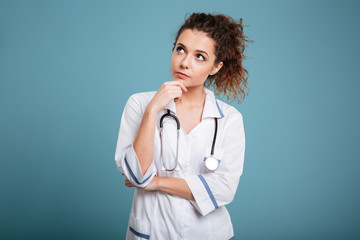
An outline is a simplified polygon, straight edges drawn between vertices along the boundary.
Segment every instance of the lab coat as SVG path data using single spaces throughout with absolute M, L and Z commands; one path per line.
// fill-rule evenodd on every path
M 163 121 L 163 151 L 161 156 L 160 126 L 160 117 L 169 110 L 176 115 L 176 106 L 173 100 L 165 108 L 158 113 L 157 117 L 154 140 L 154 155 L 153 162 L 143 176 L 140 165 L 134 149 L 133 144 L 140 126 L 145 109 L 157 91 L 133 94 L 126 103 L 121 120 L 115 156 L 115 160 L 118 168 L 130 181 L 134 185 L 140 187 L 135 189 L 132 206 L 127 229 L 126 239 L 153 239 L 160 240 L 189 239 L 226 240 L 235 238 L 230 216 L 225 206 L 233 200 L 243 169 L 245 146 L 245 137 L 242 114 L 232 106 L 216 99 L 213 92 L 205 87 L 206 97 L 201 122 L 187 134 L 180 128 L 178 165 L 179 171 L 164 171 L 162 160 L 170 169 L 175 163 L 177 141 L 176 124 L 174 119 L 166 117 Z M 155 175 L 183 178 L 187 183 L 196 201 L 185 199 L 159 191 L 147 191 L 140 188 L 149 184 Z M 218 128 L 214 155 L 220 162 L 219 167 L 214 171 L 208 170 L 204 165 L 204 158 L 210 156 L 215 126 L 214 118 L 218 118 Z

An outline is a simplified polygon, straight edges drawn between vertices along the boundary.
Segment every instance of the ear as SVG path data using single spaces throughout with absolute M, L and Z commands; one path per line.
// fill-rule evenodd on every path
M 220 62 L 216 65 L 214 65 L 210 74 L 210 75 L 214 75 L 215 74 L 220 70 L 223 65 L 223 62 L 222 61 Z

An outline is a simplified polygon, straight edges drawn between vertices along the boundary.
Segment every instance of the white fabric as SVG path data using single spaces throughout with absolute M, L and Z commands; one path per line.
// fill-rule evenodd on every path
M 225 206 L 233 200 L 243 168 L 245 149 L 245 137 L 242 114 L 233 107 L 215 98 L 214 93 L 205 87 L 206 98 L 201 121 L 188 135 L 180 128 L 179 149 L 179 161 L 178 166 L 180 170 L 169 172 L 162 169 L 161 149 L 159 127 L 160 118 L 169 108 L 172 114 L 176 114 L 176 105 L 173 101 L 158 114 L 154 140 L 154 161 L 143 176 L 139 162 L 132 145 L 136 136 L 146 107 L 157 92 L 145 92 L 132 95 L 127 102 L 122 116 L 116 149 L 115 160 L 118 168 L 136 186 L 144 187 L 152 180 L 155 175 L 177 177 L 185 179 L 195 199 L 192 201 L 158 191 L 146 191 L 140 188 L 135 190 L 126 239 L 155 239 L 159 240 L 180 239 L 231 239 L 234 235 L 231 219 Z M 176 139 L 176 122 L 171 118 L 164 118 L 164 158 L 170 158 L 169 166 L 175 163 Z M 204 165 L 204 158 L 210 155 L 215 126 L 214 118 L 218 118 L 218 129 L 214 155 L 220 162 L 219 167 L 214 171 L 208 171 Z

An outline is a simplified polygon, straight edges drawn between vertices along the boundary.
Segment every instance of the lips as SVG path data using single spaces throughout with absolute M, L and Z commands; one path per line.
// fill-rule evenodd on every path
M 182 79 L 186 78 L 190 77 L 189 76 L 181 72 L 178 72 L 176 73 L 178 77 Z

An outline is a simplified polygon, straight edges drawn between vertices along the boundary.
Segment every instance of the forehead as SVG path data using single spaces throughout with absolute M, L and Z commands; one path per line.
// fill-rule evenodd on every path
M 215 53 L 215 42 L 212 38 L 208 37 L 206 33 L 195 29 L 186 29 L 185 28 L 178 38 L 177 43 L 181 43 L 184 44 L 187 49 L 191 51 L 201 50 L 204 51 L 210 55 L 210 54 L 214 55 Z

